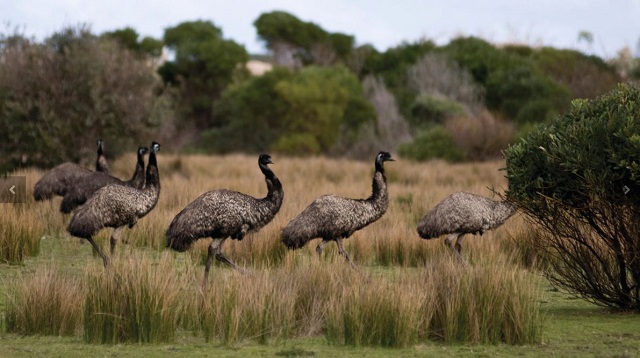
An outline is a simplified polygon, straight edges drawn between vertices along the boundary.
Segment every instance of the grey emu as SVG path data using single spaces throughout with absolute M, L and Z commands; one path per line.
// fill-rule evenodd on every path
M 465 192 L 456 192 L 445 198 L 424 216 L 417 227 L 418 235 L 424 239 L 435 238 L 446 234 L 450 235 L 445 239 L 445 243 L 455 254 L 460 263 L 466 264 L 461 255 L 461 246 L 464 235 L 469 234 L 480 234 L 500 226 L 516 212 L 516 206 L 508 201 L 495 201 L 479 195 Z M 456 239 L 455 248 L 451 243 Z
M 339 252 L 348 262 L 352 263 L 343 246 L 342 239 L 348 238 L 356 231 L 361 229 L 380 218 L 386 212 L 388 205 L 388 193 L 383 163 L 394 160 L 388 152 L 381 151 L 376 157 L 371 196 L 366 199 L 354 199 L 341 197 L 333 195 L 324 195 L 316 199 L 305 209 L 282 229 L 281 240 L 289 249 L 296 249 L 305 246 L 307 242 L 315 238 L 322 238 L 322 242 L 316 248 L 316 253 L 321 254 L 325 245 L 332 241 L 336 242 Z
M 128 186 L 139 189 L 143 188 L 145 179 L 144 162 L 144 156 L 149 149 L 145 147 L 139 147 L 137 153 L 137 160 L 135 169 L 131 179 L 127 181 L 123 181 L 108 174 L 103 172 L 94 172 L 81 178 L 73 185 L 69 189 L 65 195 L 60 205 L 60 211 L 65 214 L 70 212 L 77 207 L 83 204 L 99 189 L 109 184 L 116 184 Z
M 69 188 L 73 186 L 79 179 L 93 172 L 77 164 L 69 162 L 65 162 L 53 168 L 45 173 L 34 186 L 34 200 L 39 201 L 51 199 L 54 195 L 63 196 L 68 192 Z M 104 156 L 104 143 L 101 139 L 97 141 L 97 157 L 95 167 L 96 172 L 108 173 L 108 168 L 106 159 Z
M 186 206 L 172 221 L 166 233 L 167 242 L 166 246 L 180 252 L 186 251 L 197 239 L 211 237 L 212 241 L 208 249 L 208 255 L 204 275 L 204 283 L 206 284 L 213 257 L 243 273 L 239 267 L 222 253 L 222 246 L 226 239 L 230 237 L 236 240 L 242 240 L 247 233 L 257 231 L 270 222 L 278 212 L 281 206 L 284 194 L 281 182 L 267 165 L 273 163 L 269 154 L 261 154 L 258 160 L 259 167 L 265 178 L 268 192 L 265 198 L 256 198 L 239 192 L 222 189 L 206 192 Z
M 115 184 L 111 184 L 101 188 L 82 206 L 75 212 L 69 223 L 67 230 L 71 235 L 88 240 L 102 258 L 105 266 L 109 265 L 109 259 L 92 238 L 97 232 L 106 227 L 114 228 L 110 241 L 110 252 L 113 256 L 120 231 L 126 226 L 132 228 L 137 222 L 154 208 L 158 200 L 160 191 L 160 179 L 157 165 L 156 152 L 160 149 L 160 144 L 152 142 L 145 178 L 146 182 L 143 189 Z

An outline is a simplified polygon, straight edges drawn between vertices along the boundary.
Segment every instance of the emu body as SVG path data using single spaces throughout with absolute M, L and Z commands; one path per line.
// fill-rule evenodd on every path
M 388 206 L 388 193 L 383 163 L 387 161 L 393 161 L 390 154 L 386 152 L 380 152 L 376 157 L 371 196 L 366 199 L 355 199 L 342 197 L 334 195 L 323 195 L 315 200 L 283 228 L 281 234 L 281 241 L 290 249 L 295 249 L 303 247 L 312 239 L 321 238 L 322 242 L 316 248 L 316 253 L 321 254 L 325 245 L 332 241 L 336 242 L 340 254 L 349 262 L 351 261 L 343 246 L 342 240 L 348 238 L 355 232 L 378 220 L 386 211 Z
M 282 204 L 284 194 L 281 182 L 267 165 L 272 164 L 271 157 L 266 154 L 261 154 L 258 160 L 259 167 L 264 175 L 268 191 L 264 198 L 255 198 L 246 194 L 225 189 L 220 189 L 206 192 L 185 207 L 172 221 L 166 233 L 167 242 L 166 246 L 180 252 L 188 250 L 197 239 L 210 237 L 212 241 L 208 249 L 208 255 L 205 268 L 204 281 L 206 285 L 213 257 L 214 258 L 242 272 L 240 268 L 222 253 L 222 245 L 229 237 L 236 240 L 242 240 L 248 233 L 257 231 L 270 222 L 278 212 Z
M 51 199 L 54 195 L 63 196 L 82 178 L 92 173 L 91 171 L 77 164 L 69 162 L 65 162 L 56 166 L 45 173 L 34 186 L 34 200 L 39 201 Z M 96 172 L 108 173 L 108 167 L 103 148 L 104 144 L 102 140 L 98 140 L 97 145 L 97 155 L 95 167 Z
M 129 186 L 138 189 L 143 189 L 145 182 L 144 157 L 149 148 L 143 147 L 139 147 L 137 153 L 137 162 L 131 179 L 127 181 L 123 181 L 108 174 L 103 172 L 94 172 L 78 179 L 76 183 L 70 187 L 68 191 L 65 195 L 60 205 L 60 211 L 63 213 L 69 213 L 77 207 L 85 203 L 96 191 L 105 186 L 111 184 L 115 184 L 125 186 Z
M 160 191 L 160 180 L 157 166 L 156 153 L 161 145 L 153 141 L 151 148 L 151 152 L 146 170 L 144 188 L 140 189 L 128 186 L 113 184 L 102 187 L 82 206 L 76 210 L 69 223 L 67 230 L 71 235 L 88 240 L 96 251 L 102 257 L 105 267 L 109 265 L 109 258 L 94 241 L 92 237 L 99 231 L 106 227 L 114 228 L 110 241 L 110 252 L 113 256 L 120 232 L 126 226 L 132 228 L 137 222 L 154 208 L 158 200 Z
M 432 239 L 446 234 L 445 244 L 452 250 L 460 262 L 464 263 L 461 253 L 461 247 L 464 234 L 480 234 L 500 226 L 516 212 L 516 206 L 506 201 L 497 201 L 475 194 L 464 192 L 456 192 L 445 198 L 424 216 L 417 227 L 418 235 L 424 239 Z M 451 243 L 455 240 L 455 247 Z

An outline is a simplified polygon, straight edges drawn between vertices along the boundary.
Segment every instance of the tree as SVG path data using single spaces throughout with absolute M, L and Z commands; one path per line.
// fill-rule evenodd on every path
M 544 230 L 544 235 L 537 243 L 548 258 L 549 266 L 545 273 L 553 283 L 600 305 L 618 309 L 640 311 L 640 87 L 620 85 L 606 95 L 593 100 L 573 100 L 570 112 L 533 131 L 522 141 L 505 152 L 507 163 L 506 169 L 509 186 L 507 194 L 531 220 Z
M 112 39 L 116 41 L 121 45 L 137 53 L 149 55 L 155 57 L 159 57 L 162 53 L 162 42 L 151 37 L 146 37 L 139 39 L 140 36 L 135 29 L 129 27 L 104 33 L 100 36 Z
M 292 154 L 316 154 L 327 153 L 340 139 L 353 139 L 364 124 L 375 120 L 375 113 L 365 97 L 361 86 L 357 78 L 345 68 L 340 66 L 331 68 L 310 66 L 295 72 L 285 68 L 278 68 L 263 75 L 229 87 L 215 108 L 215 112 L 221 122 L 221 126 L 206 132 L 203 139 L 216 144 L 212 148 L 217 151 L 246 151 L 250 152 L 271 150 Z
M 342 66 L 331 68 L 309 67 L 305 68 L 289 80 L 279 82 L 275 88 L 280 97 L 284 100 L 288 110 L 283 120 L 287 129 L 287 134 L 279 138 L 275 145 L 275 149 L 292 154 L 300 153 L 294 148 L 303 143 L 311 143 L 306 152 L 300 154 L 317 154 L 328 151 L 340 136 L 355 137 L 361 125 L 375 118 L 375 112 L 364 96 L 362 87 L 357 78 Z
M 515 120 L 520 123 L 535 122 L 542 122 L 556 113 L 562 113 L 565 109 L 570 97 L 567 89 L 542 73 L 530 57 L 531 49 L 523 46 L 518 46 L 514 48 L 500 49 L 485 40 L 473 37 L 453 39 L 449 44 L 438 50 L 457 62 L 471 73 L 477 83 L 486 89 L 485 104 L 489 110 L 498 112 L 510 119 Z
M 240 152 L 264 152 L 269 150 L 273 144 L 285 130 L 283 120 L 287 110 L 286 104 L 282 100 L 276 90 L 276 86 L 279 82 L 288 80 L 295 75 L 292 71 L 278 67 L 264 74 L 228 87 L 214 108 L 214 113 L 221 126 L 208 130 L 203 134 L 201 147 L 207 148 L 217 153 Z
M 280 11 L 261 14 L 254 22 L 258 35 L 272 52 L 276 64 L 290 68 L 298 68 L 309 65 L 329 66 L 339 63 L 344 63 L 353 49 L 355 40 L 353 36 L 340 33 L 329 33 L 314 23 L 303 21 L 286 12 Z
M 179 88 L 178 102 L 180 110 L 187 122 L 200 129 L 218 125 L 212 114 L 213 104 L 218 100 L 225 88 L 229 85 L 239 76 L 247 76 L 245 65 L 248 60 L 248 55 L 244 47 L 231 40 L 225 40 L 222 36 L 222 30 L 209 21 L 184 22 L 165 30 L 163 41 L 165 45 L 175 56 L 174 60 L 167 62 L 158 70 L 166 84 Z
M 108 142 L 109 154 L 116 155 L 123 151 L 133 150 L 141 143 L 136 140 L 146 135 L 158 123 L 154 111 L 158 99 L 157 90 L 160 84 L 152 66 L 145 60 L 109 40 L 98 38 L 84 27 L 62 29 L 41 43 L 25 39 L 18 41 L 12 36 L 2 36 L 0 51 L 0 106 L 0 165 L 5 169 L 11 169 L 21 166 L 50 166 L 65 161 L 77 161 L 94 156 L 96 139 L 103 138 Z

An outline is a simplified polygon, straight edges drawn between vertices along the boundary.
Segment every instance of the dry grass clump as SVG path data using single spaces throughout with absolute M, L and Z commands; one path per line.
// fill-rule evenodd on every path
M 106 270 L 101 267 L 91 266 L 84 280 L 86 291 L 84 315 L 84 340 L 90 343 L 119 343 L 124 342 L 147 343 L 165 342 L 173 340 L 178 323 L 182 302 L 185 298 L 184 294 L 186 281 L 182 279 L 174 269 L 173 261 L 167 254 L 160 258 L 157 262 L 145 255 L 130 255 L 120 260 L 114 260 L 111 266 Z
M 74 279 L 61 275 L 55 268 L 47 266 L 39 268 L 33 274 L 26 277 L 19 276 L 13 284 L 8 286 L 9 290 L 7 294 L 5 318 L 6 331 L 23 335 L 44 335 L 71 336 L 77 333 L 81 326 L 85 291 Z

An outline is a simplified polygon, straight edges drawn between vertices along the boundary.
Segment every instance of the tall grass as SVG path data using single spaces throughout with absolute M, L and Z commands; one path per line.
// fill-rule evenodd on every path
M 6 327 L 12 332 L 35 332 L 27 334 L 82 334 L 88 343 L 165 342 L 174 340 L 176 331 L 188 331 L 209 341 L 234 346 L 248 340 L 265 343 L 297 337 L 324 336 L 330 344 L 362 346 L 406 347 L 426 341 L 524 344 L 540 340 L 539 287 L 531 282 L 533 275 L 522 270 L 519 239 L 528 235 L 529 227 L 517 216 L 495 231 L 465 240 L 463 254 L 472 265 L 467 269 L 456 266 L 442 239 L 420 240 L 414 228 L 428 210 L 453 191 L 464 190 L 490 196 L 487 186 L 499 188 L 506 183 L 497 169 L 502 162 L 456 165 L 434 162 L 423 164 L 397 161 L 386 165 L 391 203 L 384 217 L 345 240 L 345 247 L 358 266 L 354 270 L 337 253 L 335 245 L 329 245 L 321 257 L 314 253 L 315 241 L 300 250 L 289 251 L 279 242 L 280 229 L 319 195 L 330 193 L 356 198 L 370 195 L 373 163 L 321 158 L 274 158 L 273 170 L 283 182 L 285 197 L 282 208 L 270 224 L 240 241 L 227 240 L 223 252 L 250 272 L 244 276 L 222 265 L 213 266 L 206 289 L 201 286 L 204 259 L 210 239 L 200 239 L 188 253 L 163 252 L 167 226 L 181 209 L 205 191 L 218 188 L 236 190 L 258 197 L 266 195 L 265 182 L 253 156 L 233 155 L 216 157 L 163 155 L 158 158 L 163 189 L 156 207 L 131 230 L 125 230 L 112 266 L 105 270 L 96 259 L 88 265 L 86 274 L 68 277 L 39 271 L 31 278 L 18 277 L 8 298 Z M 67 236 L 64 229 L 68 218 L 58 213 L 59 198 L 46 202 L 29 202 L 21 209 L 1 207 L 0 228 L 23 254 L 31 244 L 18 242 L 20 237 L 38 244 L 41 236 Z M 58 331 L 22 329 L 40 318 L 71 316 L 56 286 L 80 296 L 67 302 L 81 309 L 73 329 L 63 318 L 56 318 Z M 135 158 L 133 154 L 113 163 L 113 172 L 120 177 L 128 177 Z M 57 306 L 30 308 L 33 302 L 61 302 Z M 29 189 L 41 173 L 28 171 Z M 112 233 L 105 228 L 96 238 L 101 242 Z M 45 315 L 39 309 L 50 310 Z
M 44 223 L 32 212 L 23 206 L 29 204 L 0 204 L 3 208 L 3 212 L 0 216 L 0 261 L 11 264 L 17 264 L 22 262 L 25 256 L 35 256 L 39 253 L 40 247 L 40 239 L 44 230 Z
M 415 271 L 394 271 L 387 280 L 379 278 L 348 289 L 336 297 L 335 304 L 331 304 L 327 320 L 326 336 L 330 342 L 353 345 L 377 345 L 391 347 L 407 347 L 425 339 L 447 342 L 528 344 L 539 342 L 542 326 L 539 300 L 540 288 L 531 284 L 529 273 L 506 264 L 477 266 L 467 270 L 453 262 L 448 257 L 438 259 L 429 266 Z
M 63 276 L 52 267 L 42 267 L 28 277 L 20 277 L 10 286 L 7 294 L 5 320 L 6 331 L 26 335 L 51 335 L 70 336 L 76 334 L 81 327 L 82 318 L 84 290 L 75 280 Z
M 114 343 L 127 342 L 146 343 L 165 342 L 173 340 L 178 322 L 185 281 L 180 278 L 175 271 L 168 255 L 164 255 L 156 264 L 148 257 L 137 257 L 133 255 L 115 261 L 106 271 L 101 267 L 93 267 L 88 271 L 86 279 L 86 295 L 84 315 L 84 340 L 91 343 Z

